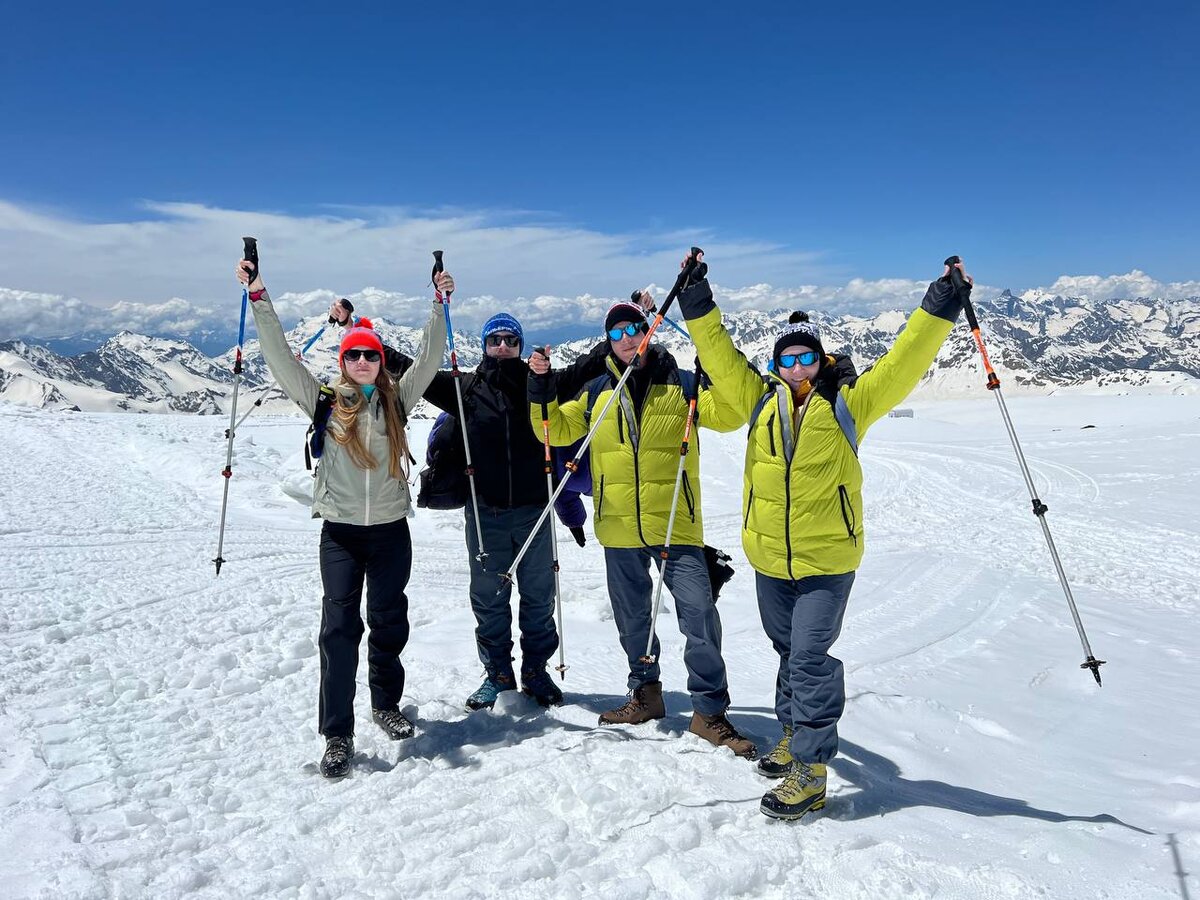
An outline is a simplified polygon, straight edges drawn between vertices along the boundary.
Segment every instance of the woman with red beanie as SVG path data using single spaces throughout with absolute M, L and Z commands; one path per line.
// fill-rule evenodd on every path
M 412 548 L 407 519 L 411 504 L 407 480 L 410 458 L 405 430 L 407 417 L 436 373 L 446 345 L 445 316 L 434 302 L 415 364 L 396 381 L 382 363 L 383 343 L 368 319 L 362 319 L 345 333 L 339 349 L 340 376 L 333 384 L 334 399 L 314 488 L 313 516 L 324 519 L 319 550 L 323 595 L 319 642 L 320 662 L 319 728 L 327 743 L 319 771 L 328 778 L 347 774 L 353 754 L 355 676 L 363 627 L 360 606 L 365 582 L 367 603 L 369 681 L 373 720 L 394 740 L 411 737 L 415 727 L 399 710 L 406 675 L 399 658 L 409 636 L 406 588 L 411 568 Z M 247 285 L 263 355 L 280 388 L 312 419 L 323 386 L 292 353 L 255 264 L 242 259 L 236 269 L 238 280 Z M 453 279 L 445 273 L 438 276 L 438 287 L 444 297 L 453 290 Z

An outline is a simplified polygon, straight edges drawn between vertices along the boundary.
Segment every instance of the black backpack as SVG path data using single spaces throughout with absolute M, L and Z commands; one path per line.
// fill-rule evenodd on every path
M 462 432 L 456 417 L 444 412 L 438 416 L 429 436 L 426 455 L 426 466 L 419 474 L 420 485 L 417 500 L 417 507 L 438 510 L 463 509 L 469 499 L 470 491 Z

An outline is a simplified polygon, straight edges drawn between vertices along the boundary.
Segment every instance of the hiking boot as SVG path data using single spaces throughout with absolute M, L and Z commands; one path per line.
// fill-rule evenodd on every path
M 354 750 L 353 736 L 335 736 L 327 738 L 326 748 L 320 763 L 320 771 L 322 776 L 326 778 L 339 778 L 348 774 Z
M 784 726 L 782 738 L 768 754 L 759 760 L 756 768 L 759 774 L 771 778 L 781 778 L 792 772 L 795 766 L 795 762 L 790 752 L 789 746 L 794 730 L 792 726 Z
M 478 689 L 469 696 L 466 702 L 466 708 L 470 711 L 493 708 L 499 694 L 503 692 L 515 689 L 515 679 L 510 675 L 488 675 Z
M 545 669 L 540 669 L 535 672 L 523 671 L 521 677 L 523 693 L 531 697 L 542 707 L 559 706 L 563 701 L 563 695 Z
M 757 759 L 758 753 L 756 745 L 750 740 L 740 735 L 724 713 L 707 716 L 694 711 L 689 728 L 690 732 L 717 746 L 728 746 L 737 756 L 751 760 Z
M 372 709 L 372 719 L 387 735 L 392 740 L 400 740 L 412 737 L 415 731 L 415 725 L 396 708 L 390 709 Z
M 626 703 L 619 707 L 601 714 L 598 721 L 602 725 L 625 724 L 638 724 L 665 717 L 665 710 L 662 698 L 662 686 L 660 681 L 644 683 L 631 692 Z
M 827 769 L 825 764 L 819 763 L 806 764 L 796 761 L 793 770 L 777 785 L 765 794 L 761 800 L 760 811 L 769 817 L 786 820 L 797 820 L 809 811 L 824 808 L 826 800 Z

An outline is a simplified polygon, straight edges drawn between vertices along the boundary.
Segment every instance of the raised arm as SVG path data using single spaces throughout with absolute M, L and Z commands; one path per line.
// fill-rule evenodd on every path
M 244 258 L 237 264 L 236 273 L 239 281 L 247 286 L 261 350 L 270 371 L 280 388 L 309 417 L 313 416 L 321 384 L 296 357 L 288 344 L 281 324 L 256 266 Z
M 930 284 L 920 307 L 913 312 L 893 345 L 872 368 L 859 377 L 853 385 L 843 388 L 848 405 L 856 423 L 860 440 L 868 427 L 899 403 L 914 389 L 931 365 L 963 308 L 962 298 L 946 274 Z M 963 287 L 968 298 L 972 285 L 968 281 Z

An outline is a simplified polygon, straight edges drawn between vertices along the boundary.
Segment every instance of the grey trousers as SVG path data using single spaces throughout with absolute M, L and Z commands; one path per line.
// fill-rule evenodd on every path
M 730 704 L 725 666 L 721 653 L 721 623 L 712 595 L 711 585 L 702 547 L 676 545 L 670 548 L 665 574 L 665 584 L 674 598 L 678 621 L 685 640 L 684 661 L 688 674 L 688 686 L 694 710 L 707 716 L 724 712 Z M 639 659 L 646 651 L 652 613 L 653 580 L 650 571 L 651 562 L 660 560 L 661 546 L 642 548 L 605 548 L 608 590 L 621 643 L 629 663 L 628 689 L 632 691 L 646 682 L 660 681 L 659 642 L 656 634 L 651 649 L 655 662 L 647 665 Z
M 776 685 L 775 712 L 781 724 L 795 727 L 790 747 L 793 758 L 808 763 L 826 763 L 836 755 L 838 747 L 837 724 L 846 706 L 843 664 L 828 653 L 839 635 L 855 573 L 812 576 L 795 581 L 770 577 L 756 572 L 757 597 L 762 624 L 780 659 Z

